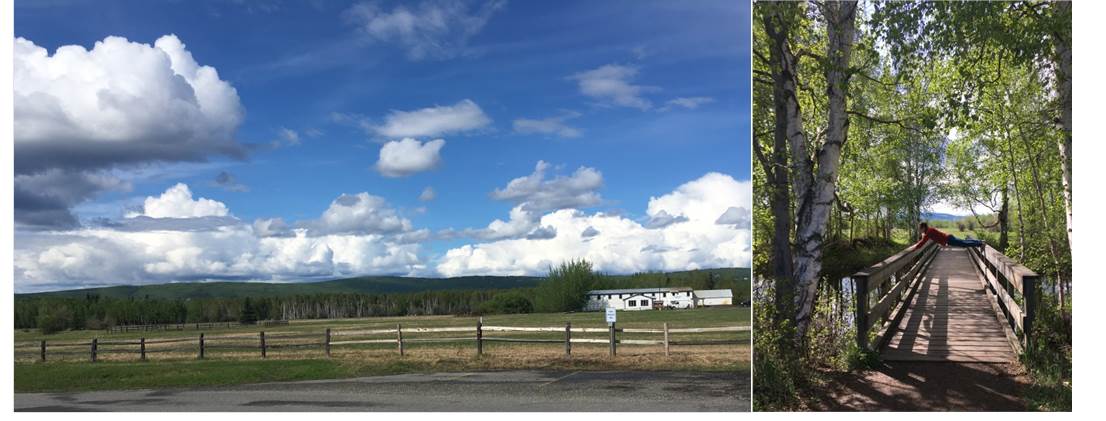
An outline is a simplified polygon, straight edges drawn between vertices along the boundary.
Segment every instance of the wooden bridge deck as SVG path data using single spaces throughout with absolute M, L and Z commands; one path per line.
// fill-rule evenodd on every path
M 923 278 L 913 299 L 906 310 L 895 332 L 881 352 L 881 358 L 886 361 L 943 361 L 996 363 L 1015 361 L 1016 356 L 998 319 L 984 288 L 984 284 L 966 249 L 949 247 L 939 250 Z

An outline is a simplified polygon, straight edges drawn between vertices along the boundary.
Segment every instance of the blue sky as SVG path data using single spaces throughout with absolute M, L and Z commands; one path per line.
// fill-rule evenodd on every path
M 419 2 L 57 1 L 21 2 L 15 6 L 15 34 L 27 47 L 16 51 L 17 290 L 197 279 L 289 280 L 374 272 L 432 276 L 531 273 L 560 256 L 590 257 L 609 271 L 668 270 L 748 263 L 748 218 L 738 221 L 729 208 L 748 210 L 749 165 L 749 5 L 742 2 Z M 442 265 L 446 255 L 465 247 L 525 248 L 549 236 L 541 228 L 555 228 L 559 237 L 573 224 L 595 216 L 616 218 L 632 230 L 650 226 L 647 250 L 669 249 L 667 255 L 625 266 L 613 263 L 622 251 L 603 246 L 612 263 L 588 244 L 541 245 L 534 250 L 554 257 L 526 262 L 517 255 L 495 263 Z M 237 230 L 255 240 L 301 237 L 320 265 L 313 270 L 242 269 L 260 251 L 250 246 L 211 256 L 207 248 L 227 243 L 198 237 Z M 182 117 L 173 97 L 159 103 L 148 98 L 176 94 L 174 76 L 157 57 L 167 48 L 191 54 L 194 67 L 210 66 L 218 78 L 186 77 L 184 102 L 193 101 L 195 117 Z M 365 242 L 392 244 L 413 255 L 401 264 L 361 265 L 348 259 L 374 259 L 372 252 L 338 258 L 334 236 L 362 236 Z M 125 250 L 180 252 L 164 262 L 140 259 L 114 273 L 79 269 L 111 255 L 89 256 L 106 242 Z M 50 72 L 59 72 L 79 82 L 98 76 L 99 90 L 68 96 Z M 517 231 L 491 234 L 493 220 L 508 222 L 515 207 L 524 209 Z M 269 237 L 259 234 L 256 222 L 279 218 L 287 229 Z M 155 246 L 138 231 L 190 238 Z M 74 44 L 87 52 L 61 60 L 56 48 Z M 181 199 L 191 212 L 155 213 L 156 206 L 179 207 Z M 47 96 L 66 112 L 53 113 L 38 100 Z M 191 196 L 167 195 L 180 182 Z M 668 233 L 665 216 L 684 229 Z M 180 74 L 181 59 L 172 58 L 172 71 Z M 433 189 L 433 200 L 419 200 L 426 189 Z M 357 211 L 340 220 L 343 205 Z M 141 95 L 142 101 L 104 99 Z M 153 52 L 148 61 L 127 56 Z M 43 126 L 72 127 L 71 131 L 47 130 Z

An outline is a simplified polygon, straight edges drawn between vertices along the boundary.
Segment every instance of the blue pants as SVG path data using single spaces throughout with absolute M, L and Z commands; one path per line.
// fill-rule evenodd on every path
M 978 247 L 983 245 L 984 243 L 980 240 L 967 239 L 967 240 L 957 238 L 953 235 L 949 235 L 947 241 L 948 246 L 965 247 Z

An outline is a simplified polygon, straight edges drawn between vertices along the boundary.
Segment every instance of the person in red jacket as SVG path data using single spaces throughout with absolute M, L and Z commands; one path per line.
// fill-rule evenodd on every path
M 934 228 L 929 227 L 927 223 L 923 222 L 918 225 L 923 236 L 913 248 L 913 250 L 919 249 L 928 241 L 933 241 L 943 246 L 972 247 L 978 247 L 984 244 L 981 240 L 966 239 L 959 239 L 952 235 L 947 234 Z

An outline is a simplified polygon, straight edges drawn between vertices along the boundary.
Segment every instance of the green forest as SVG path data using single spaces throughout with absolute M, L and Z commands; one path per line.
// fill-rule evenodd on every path
M 1071 201 L 1071 4 L 1066 2 L 781 2 L 757 1 L 753 16 L 754 277 L 756 407 L 762 409 L 803 409 L 806 396 L 816 395 L 830 374 L 869 367 L 873 357 L 852 344 L 850 286 L 843 278 L 898 252 L 919 239 L 918 223 L 925 222 L 957 237 L 980 239 L 1041 275 L 1036 343 L 1020 357 L 1034 382 L 1029 404 L 1038 409 L 1070 409 L 1071 349 Z M 928 221 L 938 203 L 971 210 L 973 214 L 956 220 Z
M 749 269 L 737 268 L 611 275 L 595 272 L 587 261 L 575 261 L 551 269 L 548 277 L 496 277 L 458 278 L 453 289 L 444 289 L 452 279 L 392 278 L 354 278 L 311 284 L 215 283 L 166 284 L 137 287 L 118 287 L 16 295 L 14 318 L 15 329 L 39 329 L 46 333 L 75 329 L 104 329 L 112 326 L 181 323 L 232 322 L 252 323 L 261 320 L 295 320 L 417 315 L 462 315 L 577 311 L 581 306 L 589 289 L 682 286 L 700 289 L 733 289 L 736 302 L 749 302 L 750 291 Z M 426 290 L 411 292 L 363 292 L 405 290 L 418 287 L 423 280 Z

